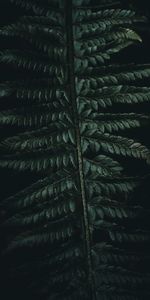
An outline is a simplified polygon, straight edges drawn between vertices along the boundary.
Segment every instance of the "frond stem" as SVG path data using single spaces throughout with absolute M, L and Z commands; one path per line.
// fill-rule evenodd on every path
M 74 45 L 73 43 L 74 39 L 72 26 L 73 28 L 72 12 L 73 8 L 72 4 L 72 0 L 67 0 L 65 1 L 66 7 L 65 6 L 66 16 L 66 29 L 67 35 L 68 57 L 68 79 L 70 82 L 70 89 L 69 94 L 72 101 L 73 113 L 74 122 L 75 126 L 76 139 L 77 151 L 79 174 L 80 188 L 81 194 L 84 224 L 85 240 L 85 246 L 87 255 L 88 269 L 88 276 L 89 288 L 90 298 L 91 300 L 95 300 L 96 298 L 95 292 L 94 283 L 92 272 L 92 267 L 91 246 L 91 242 L 90 229 L 88 215 L 87 199 L 86 198 L 85 184 L 83 168 L 83 160 L 82 156 L 81 139 L 79 123 L 80 122 L 78 114 L 76 98 L 75 78 L 74 65 Z

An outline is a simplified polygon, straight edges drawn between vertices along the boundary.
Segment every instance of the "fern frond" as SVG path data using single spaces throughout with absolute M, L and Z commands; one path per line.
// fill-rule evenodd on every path
M 10 2 L 14 3 L 20 6 L 24 9 L 28 10 L 32 9 L 35 14 L 38 15 L 44 15 L 49 16 L 51 9 L 58 9 L 59 7 L 59 3 L 58 1 L 54 1 L 48 2 L 47 0 L 43 7 L 43 5 L 42 2 L 38 0 L 39 1 L 29 0 L 22 0 L 24 1 L 18 0 L 10 0 Z
M 116 231 L 110 231 L 109 234 L 110 239 L 112 242 L 123 243 L 121 242 L 134 243 L 140 243 L 138 242 L 143 243 L 149 243 L 150 239 L 149 232 L 137 230 L 136 232 L 130 233 L 123 233 L 118 231 L 114 232 Z
M 28 247 L 39 246 L 44 243 L 53 243 L 59 241 L 64 241 L 68 238 L 71 238 L 74 232 L 72 227 L 71 222 L 69 226 L 68 223 L 63 229 L 60 223 L 60 227 L 61 226 L 59 230 L 51 231 L 51 233 L 47 232 L 42 232 L 38 234 L 33 234 L 23 238 L 23 237 L 18 236 L 10 245 L 8 249 L 8 251 L 13 250 L 17 248 L 24 247 Z M 60 220 L 59 222 L 61 223 Z
M 10 137 L 2 141 L 0 145 L 0 149 L 3 151 L 8 152 L 21 151 L 25 153 L 26 152 L 40 150 L 44 149 L 43 150 L 47 147 L 50 151 L 56 151 L 53 149 L 56 149 L 56 145 L 58 145 L 58 147 L 63 147 L 64 143 L 65 144 L 75 145 L 75 138 L 73 129 L 68 122 L 64 123 L 62 121 L 61 125 L 62 123 L 61 129 L 58 123 L 56 123 L 56 127 L 54 127 L 54 123 L 53 122 L 52 126 L 46 127 L 44 127 L 38 130 L 33 130 L 25 132 L 22 134 L 17 135 L 19 136 Z
M 40 211 L 38 211 L 34 213 L 30 212 L 28 215 L 21 213 L 12 217 L 13 218 L 8 219 L 7 222 L 4 223 L 3 226 L 22 226 L 39 224 L 47 222 L 52 225 L 53 219 L 55 220 L 57 217 L 59 223 L 60 218 L 64 218 L 66 220 L 69 214 L 69 218 L 72 217 L 73 217 L 73 213 L 75 213 L 76 209 L 76 203 L 72 199 L 67 201 L 65 200 L 61 202 L 59 199 L 59 201 L 55 201 L 51 207 L 49 208 L 46 207 L 46 208 Z
M 58 105 L 59 101 L 60 102 L 62 106 L 68 105 L 68 100 L 69 102 L 68 96 L 63 86 L 60 85 L 61 81 L 65 81 L 60 72 L 58 79 L 52 79 L 46 80 L 48 79 L 30 81 L 25 84 L 21 81 L 17 82 L 6 82 L 0 85 L 0 98 L 12 96 L 14 95 L 18 100 L 30 100 L 39 102 L 53 103 L 54 101 L 54 106 Z M 61 91 L 60 89 L 61 86 Z
M 92 177 L 87 180 L 86 181 L 86 187 L 89 195 L 92 197 L 95 195 L 99 195 L 108 196 L 118 194 L 123 194 L 123 195 L 127 194 L 135 189 L 135 187 L 137 187 L 141 181 L 139 178 L 139 182 L 137 178 L 125 178 L 111 177 L 99 176 L 98 179 L 95 175 L 96 179 L 91 176 Z
M 31 71 L 41 73 L 42 76 L 46 75 L 52 76 L 62 74 L 63 76 L 63 67 L 56 65 L 52 64 L 51 66 L 45 61 L 38 57 L 35 53 L 23 52 L 15 50 L 5 50 L 5 52 L 1 52 L 0 55 L 0 63 L 5 63 L 9 65 L 11 65 L 16 68 L 20 68 Z
M 105 87 L 97 90 L 91 89 L 87 96 L 79 96 L 78 98 L 78 102 L 82 103 L 83 108 L 84 107 L 90 107 L 95 110 L 102 108 L 100 107 L 105 108 L 110 107 L 114 104 L 118 104 L 131 105 L 137 104 L 138 105 L 144 103 L 149 103 L 150 99 L 150 92 L 148 88 L 144 87 L 138 88 L 130 86 L 123 86 L 119 85 L 121 86 L 111 87 L 111 86 L 107 88 Z
M 109 176 L 110 174 L 113 175 L 119 175 L 122 170 L 122 166 L 116 161 L 104 155 L 99 155 L 91 159 L 84 158 L 84 165 L 83 163 L 85 175 L 87 176 L 93 173 L 98 175 Z
M 3 130 L 0 145 L 0 169 L 20 181 L 6 194 L 1 201 L 2 217 L 1 227 L 4 231 L 4 242 L 3 257 L 9 270 L 5 271 L 8 275 L 7 286 L 10 281 L 20 290 L 28 292 L 22 297 L 34 300 L 96 300 L 100 299 L 133 300 L 149 299 L 149 289 L 150 277 L 148 271 L 149 256 L 148 252 L 150 240 L 148 221 L 150 212 L 142 193 L 149 178 L 150 149 L 146 137 L 150 124 L 148 110 L 150 99 L 150 63 L 131 63 L 127 56 L 124 63 L 125 48 L 134 45 L 136 50 L 142 41 L 139 28 L 147 23 L 146 18 L 129 9 L 122 8 L 122 3 L 112 0 L 71 0 L 10 0 L 12 7 L 16 5 L 21 15 L 15 22 L 0 27 L 0 39 L 5 43 L 0 53 L 0 65 L 11 73 L 0 84 L 0 96 L 2 104 L 0 115 L 0 126 Z M 23 295 L 12 295 L 16 300 Z
M 149 162 L 149 149 L 143 145 L 138 142 L 133 141 L 135 140 L 129 139 L 124 137 L 111 135 L 107 133 L 103 134 L 94 129 L 95 130 L 89 130 L 85 132 L 82 138 L 82 143 L 83 151 L 86 152 L 89 150 L 93 151 L 97 153 L 101 150 L 107 153 L 112 154 L 126 156 L 130 156 L 136 158 L 143 159 Z
M 14 157 L 13 155 L 3 157 L 3 160 L 0 160 L 0 166 L 1 168 L 5 168 L 17 170 L 22 171 L 28 170 L 28 169 L 34 172 L 43 172 L 52 171 L 56 169 L 57 168 L 58 170 L 61 169 L 65 168 L 70 167 L 70 170 L 75 167 L 76 169 L 76 162 L 75 160 L 76 158 L 73 152 L 68 152 L 66 148 L 63 153 L 62 148 L 60 153 L 56 155 L 55 156 L 55 152 L 51 152 L 51 155 L 49 150 L 45 151 L 46 152 L 42 151 L 34 152 L 30 155 L 27 154 L 24 158 L 19 156 L 18 157 Z
M 89 214 L 92 221 L 94 217 L 97 221 L 100 219 L 104 219 L 106 218 L 114 220 L 121 220 L 119 221 L 139 219 L 143 217 L 143 218 L 149 215 L 149 212 L 148 212 L 141 207 L 128 207 L 124 205 L 119 205 L 118 202 L 112 204 L 111 201 L 107 203 L 103 203 L 96 206 L 97 205 L 89 205 Z
M 26 39 L 28 37 L 31 42 L 37 37 L 38 37 L 38 40 L 40 36 L 43 40 L 45 39 L 49 39 L 52 43 L 52 41 L 58 45 L 64 45 L 64 41 L 62 29 L 60 26 L 56 27 L 52 25 L 53 26 L 48 26 L 48 24 L 40 26 L 39 27 L 40 24 L 39 23 L 31 24 L 19 22 L 18 23 L 2 27 L 0 33 L 2 35 L 10 37 L 19 36 L 17 37 L 23 38 L 23 34 L 25 34 Z
M 98 243 L 100 244 L 96 244 L 93 249 L 92 254 L 95 266 L 96 265 L 100 265 L 101 263 L 114 266 L 123 266 L 127 269 L 130 269 L 130 265 L 128 264 L 129 262 L 133 264 L 132 265 L 133 271 L 135 267 L 136 269 L 136 263 L 138 263 L 142 262 L 144 265 L 145 267 L 144 260 L 146 264 L 146 258 L 148 262 L 150 258 L 150 256 L 149 255 L 145 257 L 144 258 L 143 253 L 136 253 L 133 251 L 132 250 L 128 251 L 122 250 L 123 249 L 113 247 L 111 244 L 103 243 Z
M 25 108 L 20 109 L 16 109 L 8 111 L 2 111 L 0 114 L 0 124 L 3 125 L 16 125 L 19 127 L 25 127 L 25 128 L 29 127 L 33 127 L 37 126 L 37 128 L 50 125 L 54 121 L 70 121 L 70 125 L 71 124 L 71 120 L 69 114 L 65 111 L 59 111 L 61 112 L 56 111 L 52 113 L 52 114 L 48 112 L 46 114 L 47 109 L 48 108 L 44 106 L 40 106 L 41 112 L 36 107 L 32 108 L 30 112 L 26 110 L 25 112 Z
M 94 11 L 94 12 L 89 10 L 85 11 L 87 10 L 80 11 L 79 18 L 80 16 L 80 22 L 85 22 L 89 20 L 90 21 L 99 19 L 103 21 L 104 18 L 104 20 L 109 18 L 114 19 L 121 18 L 121 19 L 125 18 L 129 18 L 130 21 L 132 16 L 133 17 L 135 16 L 135 12 L 130 10 L 126 10 L 115 8 L 117 9 L 110 9 Z
M 138 81 L 143 80 L 150 77 L 150 68 L 145 66 L 143 66 L 143 71 L 142 69 L 136 70 L 133 69 L 131 72 L 123 72 L 117 73 L 113 75 L 107 75 L 99 77 L 100 76 L 96 77 L 91 76 L 94 74 L 91 74 L 90 78 L 85 78 L 77 79 L 77 94 L 83 96 L 88 95 L 88 91 L 91 89 L 94 89 L 96 93 L 98 89 L 105 86 L 116 85 L 126 84 L 133 83 L 138 80 Z
M 86 117 L 84 123 L 82 123 L 83 132 L 87 130 L 94 129 L 92 130 L 96 129 L 102 132 L 107 132 L 112 133 L 110 132 L 118 131 L 135 128 L 140 127 L 145 124 L 150 124 L 149 122 L 150 120 L 149 116 L 144 115 L 140 114 L 129 113 L 127 114 L 110 114 L 92 113 L 90 108 L 89 110 L 85 111 L 84 112 L 82 117 Z

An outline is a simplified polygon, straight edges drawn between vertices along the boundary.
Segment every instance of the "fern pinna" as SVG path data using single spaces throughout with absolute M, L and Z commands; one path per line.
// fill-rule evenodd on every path
M 108 0 L 95 1 L 91 0 L 10 0 L 13 6 L 20 7 L 24 14 L 16 22 L 0 27 L 0 36 L 9 46 L 0 51 L 0 65 L 19 75 L 0 83 L 0 96 L 7 107 L 0 112 L 0 124 L 6 134 L 2 139 L 0 149 L 1 153 L 0 168 L 12 170 L 22 176 L 27 171 L 33 174 L 34 182 L 22 190 L 0 201 L 4 216 L 2 227 L 6 235 L 5 248 L 2 253 L 9 266 L 9 279 L 15 287 L 13 291 L 16 299 L 63 300 L 84 300 L 114 299 L 123 300 L 150 299 L 150 278 L 148 266 L 150 258 L 148 253 L 150 238 L 147 222 L 150 213 L 143 203 L 142 197 L 136 201 L 136 197 L 145 181 L 149 178 L 149 165 L 150 149 L 140 138 L 149 125 L 149 116 L 145 107 L 148 107 L 150 99 L 150 64 L 139 65 L 132 63 L 116 62 L 117 53 L 123 52 L 126 47 L 134 45 L 136 50 L 142 41 L 135 29 L 147 20 L 129 9 L 122 9 L 118 1 Z

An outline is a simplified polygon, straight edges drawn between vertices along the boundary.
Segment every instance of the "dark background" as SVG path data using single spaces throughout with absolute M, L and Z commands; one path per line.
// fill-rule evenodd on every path
M 138 47 L 136 46 L 129 47 L 128 49 L 124 50 L 118 55 L 114 58 L 114 62 L 127 63 L 134 62 L 139 64 L 146 63 L 150 63 L 150 1 L 146 0 L 130 1 L 122 1 L 121 8 L 131 8 L 137 10 L 138 14 L 143 14 L 147 16 L 148 20 L 147 24 L 135 28 L 142 38 L 143 42 Z M 0 170 L 0 195 L 1 199 L 5 198 L 24 188 L 33 182 L 36 181 L 38 176 L 35 173 L 34 176 L 29 172 L 25 172 L 21 177 L 19 173 L 19 175 L 13 171 L 8 171 Z M 8 0 L 0 0 L 0 26 L 11 23 L 15 22 L 21 15 L 24 15 L 24 11 L 20 8 L 16 8 L 14 4 L 10 4 Z M 11 73 L 8 67 L 0 66 L 0 81 L 7 80 L 15 77 L 19 79 L 22 75 L 22 73 L 16 73 L 18 74 Z M 149 182 L 145 182 L 145 184 L 140 192 L 146 207 L 150 205 L 148 204 L 150 193 L 149 188 Z M 1 295 L 5 294 L 5 298 L 1 297 L 2 300 L 10 299 L 10 296 L 7 284 L 5 280 L 1 280 L 2 286 L 2 290 Z M 140 137 L 146 145 L 150 146 L 149 131 L 148 129 L 143 132 L 139 131 Z M 16 134 L 16 129 L 6 129 L 0 128 L 0 134 L 1 138 L 15 134 Z M 5 278 L 7 271 L 7 265 L 1 267 L 1 276 Z M 0 37 L 0 49 L 7 48 L 6 42 Z M 6 99 L 0 103 L 0 110 L 7 108 Z M 98 5 L 100 0 L 94 1 L 92 2 Z M 1 243 L 3 243 L 5 239 L 2 235 Z M 146 107 L 142 107 L 143 111 L 149 109 Z M 11 48 L 13 48 L 13 39 L 11 42 Z M 3 212 L 1 212 L 1 218 L 3 218 Z M 136 164 L 134 167 L 136 173 Z M 29 11 L 29 16 L 32 13 Z M 7 46 L 10 47 L 10 44 Z

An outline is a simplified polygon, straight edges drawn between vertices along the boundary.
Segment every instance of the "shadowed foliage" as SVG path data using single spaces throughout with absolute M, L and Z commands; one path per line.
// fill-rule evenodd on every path
M 150 101 L 150 63 L 130 61 L 127 56 L 130 47 L 137 52 L 142 43 L 140 28 L 146 28 L 148 20 L 133 10 L 122 7 L 119 1 L 109 0 L 94 1 L 88 0 L 10 0 L 11 6 L 21 10 L 21 16 L 16 20 L 0 27 L 0 39 L 3 43 L 0 53 L 0 65 L 7 75 L 0 83 L 0 95 L 2 106 L 0 113 L 0 124 L 2 131 L 0 147 L 0 167 L 3 172 L 11 172 L 12 176 L 29 179 L 8 196 L 1 200 L 2 219 L 1 226 L 3 233 L 4 246 L 2 250 L 2 256 L 8 271 L 5 276 L 14 299 L 59 300 L 141 300 L 150 298 L 150 282 L 149 261 L 150 237 L 148 220 L 150 216 L 150 209 L 147 204 L 145 192 L 149 181 L 150 145 L 146 138 L 150 125 L 149 105 Z

